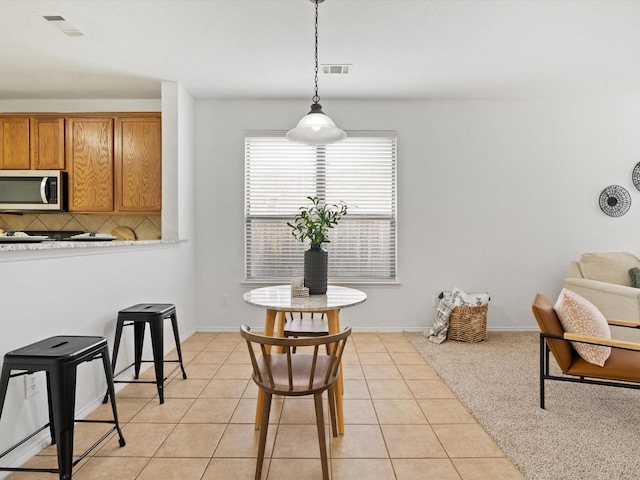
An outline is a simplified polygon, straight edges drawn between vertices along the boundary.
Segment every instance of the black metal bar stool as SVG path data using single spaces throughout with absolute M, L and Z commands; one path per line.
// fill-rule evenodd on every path
M 118 432 L 120 447 L 125 446 L 125 441 L 119 426 L 115 398 L 112 371 L 110 364 L 107 342 L 104 337 L 82 336 L 55 336 L 7 353 L 5 357 L 0 378 L 0 416 L 3 408 L 10 378 L 31 374 L 40 371 L 46 371 L 49 417 L 49 423 L 45 425 L 4 452 L 0 454 L 0 459 L 42 431 L 49 427 L 53 444 L 57 444 L 58 469 L 0 467 L 0 471 L 25 471 L 59 473 L 60 480 L 69 480 L 72 476 L 72 468 L 104 440 L 115 430 Z M 102 359 L 108 391 L 111 397 L 113 420 L 92 420 L 74 419 L 75 409 L 77 365 L 98 359 Z M 107 423 L 115 425 L 77 459 L 73 461 L 74 426 L 75 422 L 100 423 Z M 13 370 L 21 372 L 12 374 Z
M 114 380 L 115 383 L 156 383 L 160 404 L 164 403 L 164 381 L 175 372 L 176 368 L 181 368 L 183 379 L 188 378 L 183 365 L 176 311 L 174 304 L 138 304 L 120 311 L 118 316 L 113 350 L 112 367 L 115 378 L 134 365 L 134 380 Z M 123 327 L 134 325 L 134 362 L 115 374 L 117 358 Z M 178 360 L 163 360 L 163 354 L 164 350 L 163 346 L 164 332 L 163 321 L 170 318 L 178 355 Z M 149 323 L 153 356 L 153 360 L 142 360 L 142 355 L 145 327 Z M 155 381 L 150 381 L 139 380 L 140 367 L 142 362 L 153 362 L 155 370 Z M 164 376 L 164 362 L 178 363 L 174 369 Z M 108 396 L 108 391 L 104 399 L 105 404 Z

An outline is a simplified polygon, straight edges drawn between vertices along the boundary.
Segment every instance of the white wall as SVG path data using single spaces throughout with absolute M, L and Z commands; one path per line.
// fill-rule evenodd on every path
M 163 235 L 166 220 L 172 238 L 188 240 L 182 243 L 150 247 L 121 247 L 93 249 L 71 249 L 62 251 L 0 252 L 0 275 L 3 279 L 0 289 L 0 357 L 9 351 L 53 335 L 96 335 L 106 337 L 111 351 L 113 342 L 117 311 L 138 303 L 172 303 L 176 305 L 181 336 L 185 339 L 195 331 L 194 257 L 193 226 L 193 101 L 178 84 L 165 84 L 163 88 L 163 123 L 174 126 L 173 130 L 163 129 L 163 192 L 171 192 L 177 214 L 165 219 L 163 210 Z M 22 379 L 11 380 L 0 423 L 0 452 L 47 422 L 47 412 L 44 376 L 40 374 L 41 393 L 25 401 Z M 81 365 L 79 372 L 76 409 L 78 416 L 83 416 L 101 403 L 105 385 L 100 362 Z M 95 102 L 52 102 L 16 101 L 14 111 L 94 111 L 91 107 Z M 19 465 L 39 449 L 36 441 L 2 459 L 2 465 Z M 127 101 L 123 102 L 100 101 L 98 111 L 125 111 L 125 103 L 133 111 L 141 111 L 148 102 Z M 126 331 L 118 364 L 124 366 L 132 362 L 133 353 L 132 332 Z M 172 348 L 173 342 L 170 329 L 166 329 L 165 347 Z M 5 102 L 0 102 L 0 111 L 12 111 Z M 149 347 L 144 358 L 151 358 Z M 155 102 L 155 110 L 160 109 L 160 102 Z
M 399 286 L 357 286 L 369 294 L 366 304 L 341 312 L 342 322 L 361 330 L 423 329 L 433 321 L 432 297 L 456 285 L 468 291 L 490 291 L 489 328 L 534 328 L 529 306 L 536 292 L 556 297 L 569 262 L 584 251 L 640 251 L 636 246 L 640 230 L 640 193 L 631 185 L 631 170 L 640 159 L 640 101 L 636 98 L 585 102 L 483 101 L 323 101 L 324 109 L 341 127 L 350 130 L 380 129 L 398 131 L 398 190 Z M 264 313 L 243 303 L 241 294 L 252 286 L 243 284 L 243 186 L 245 130 L 290 129 L 308 109 L 309 101 L 227 100 L 194 102 L 178 84 L 163 84 L 163 124 L 174 126 L 163 130 L 163 201 L 176 201 L 163 207 L 163 226 L 172 229 L 172 237 L 190 240 L 179 245 L 110 253 L 69 252 L 61 256 L 0 253 L 0 272 L 4 280 L 0 289 L 0 354 L 48 336 L 62 334 L 104 335 L 112 343 L 117 310 L 138 302 L 169 302 L 177 304 L 182 337 L 195 330 L 237 330 L 241 322 L 261 327 Z M 0 426 L 0 451 L 47 418 L 43 394 L 25 402 L 21 382 L 12 383 Z M 633 206 L 626 216 L 612 219 L 598 211 L 597 196 L 609 184 L 623 184 L 631 193 Z M 101 376 L 93 366 L 81 375 L 77 411 L 82 412 L 95 406 L 102 394 Z M 24 101 L 13 104 L 13 111 L 83 111 L 82 103 Z M 124 102 L 101 101 L 97 110 L 124 110 Z M 133 111 L 146 109 L 134 101 L 127 101 Z M 229 295 L 230 306 L 221 306 L 221 295 Z M 0 111 L 11 111 L 6 101 L 0 101 Z
M 433 296 L 456 285 L 467 291 L 488 291 L 491 295 L 488 319 L 489 328 L 527 329 L 536 327 L 529 306 L 537 291 L 556 299 L 570 261 L 585 251 L 629 251 L 639 254 L 640 194 L 631 183 L 631 171 L 640 158 L 640 102 L 637 97 L 592 101 L 322 101 L 324 109 L 343 130 L 396 130 L 398 134 L 398 243 L 399 286 L 357 286 L 369 294 L 366 304 L 342 311 L 341 322 L 362 329 L 386 330 L 421 329 L 433 323 Z M 252 286 L 243 284 L 243 206 L 244 130 L 288 130 L 308 109 L 309 101 L 231 100 L 196 101 L 197 307 L 197 329 L 237 329 L 241 321 L 261 327 L 264 313 L 242 302 L 242 293 Z M 627 216 L 610 218 L 599 210 L 597 199 L 603 187 L 618 183 L 630 191 L 633 205 Z M 231 305 L 223 308 L 220 296 L 228 293 Z

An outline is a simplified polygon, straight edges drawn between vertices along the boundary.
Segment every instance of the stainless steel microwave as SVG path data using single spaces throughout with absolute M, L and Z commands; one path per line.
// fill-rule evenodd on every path
M 66 209 L 65 172 L 57 170 L 0 170 L 0 211 L 61 211 Z

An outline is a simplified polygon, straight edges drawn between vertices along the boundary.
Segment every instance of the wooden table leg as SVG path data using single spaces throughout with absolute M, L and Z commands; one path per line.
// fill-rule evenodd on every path
M 273 335 L 277 337 L 284 337 L 284 327 L 286 320 L 286 312 L 278 311 L 276 318 L 276 322 Z M 284 351 L 282 347 L 276 347 L 275 353 L 283 353 Z
M 273 336 L 277 311 L 275 310 L 267 309 L 266 314 L 264 332 L 264 336 Z
M 277 322 L 275 326 L 274 333 L 275 335 L 279 337 L 283 337 L 284 333 L 284 326 L 286 319 L 286 312 L 279 311 L 278 313 L 277 311 Z
M 342 366 L 340 368 L 340 376 L 336 384 L 336 414 L 338 426 L 338 434 L 344 434 L 343 397 L 343 393 L 344 389 L 343 385 Z M 339 310 L 331 310 L 327 311 L 328 329 L 329 334 L 340 333 Z
M 265 322 L 264 333 L 265 336 L 273 336 L 276 317 L 277 311 L 273 310 L 267 309 Z M 255 426 L 256 430 L 260 429 L 262 414 L 262 408 L 264 400 L 264 394 L 262 390 L 258 389 L 257 405 L 256 409 Z M 278 325 L 278 330 L 280 333 L 281 337 L 284 326 Z M 271 347 L 270 346 L 266 346 L 267 351 L 269 352 Z

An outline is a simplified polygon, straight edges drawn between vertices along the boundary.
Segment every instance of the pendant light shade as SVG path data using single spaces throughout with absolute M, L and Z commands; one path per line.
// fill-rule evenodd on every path
M 295 128 L 287 132 L 286 138 L 291 141 L 314 146 L 330 144 L 345 139 L 347 135 L 344 131 L 338 128 L 332 120 L 322 111 L 322 107 L 319 103 L 320 98 L 318 95 L 318 4 L 325 0 L 310 0 L 315 6 L 315 94 L 312 99 L 313 101 L 310 112 L 304 117 L 299 122 Z
M 306 116 L 301 119 L 295 128 L 287 132 L 286 137 L 288 140 L 309 145 L 322 145 L 334 143 L 346 138 L 346 133 L 337 127 L 330 117 L 323 113 L 320 103 L 315 103 L 311 105 L 311 110 Z

